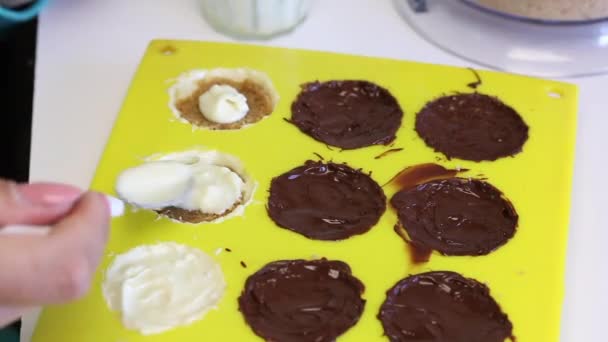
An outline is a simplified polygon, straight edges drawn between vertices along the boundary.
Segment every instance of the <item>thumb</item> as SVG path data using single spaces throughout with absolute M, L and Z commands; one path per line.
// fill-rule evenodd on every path
M 6 180 L 0 179 L 0 226 L 11 224 L 32 224 L 36 225 L 51 224 L 58 220 L 62 217 L 69 213 L 75 201 L 82 195 L 82 191 L 75 187 L 67 185 L 49 183 L 19 184 Z
M 108 237 L 109 213 L 109 206 L 104 196 L 96 193 L 87 193 L 74 204 L 69 214 L 57 222 L 48 236 L 11 236 L 0 239 L 0 304 L 16 306 L 57 303 L 76 299 L 84 295 L 88 290 L 93 276 L 103 252 Z

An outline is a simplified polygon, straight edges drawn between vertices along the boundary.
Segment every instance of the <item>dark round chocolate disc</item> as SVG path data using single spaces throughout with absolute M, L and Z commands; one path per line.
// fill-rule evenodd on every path
M 397 210 L 400 226 L 406 231 L 409 238 L 414 244 L 436 250 L 446 255 L 484 255 L 489 253 L 507 242 L 515 233 L 518 221 L 518 216 L 514 208 L 498 189 L 486 182 L 474 179 L 450 178 L 427 182 L 408 189 L 403 190 L 394 195 L 391 201 L 392 206 Z
M 238 300 L 240 309 L 246 321 L 256 334 L 267 341 L 280 342 L 331 342 L 357 323 L 363 311 L 366 302 L 361 297 L 365 286 L 356 278 L 351 275 L 350 267 L 345 262 L 322 259 L 313 261 L 299 260 L 274 261 L 268 264 L 247 279 L 244 290 Z
M 376 224 L 386 208 L 386 198 L 380 186 L 369 176 L 344 164 L 327 163 L 308 161 L 305 164 L 275 178 L 271 182 L 269 199 L 267 208 L 269 216 L 281 227 L 294 231 L 311 239 L 322 240 L 342 240 L 354 235 L 365 233 Z
M 387 297 L 381 308 L 378 316 L 383 326 L 385 334 L 393 342 L 415 341 L 458 342 L 503 342 L 512 336 L 512 324 L 496 302 L 490 295 L 488 287 L 473 279 L 469 279 L 453 272 L 430 272 L 410 276 L 400 281 L 387 292 Z
M 303 132 L 317 140 L 327 144 L 345 149 L 353 149 L 378 144 L 388 144 L 394 140 L 397 131 L 401 124 L 403 112 L 397 101 L 388 90 L 368 81 L 346 80 L 342 81 L 313 82 L 302 85 L 302 90 L 292 105 L 292 113 L 291 122 Z
M 416 130 L 426 144 L 450 158 L 457 158 L 475 161 L 492 161 L 502 157 L 511 156 L 520 152 L 528 137 L 528 127 L 521 117 L 515 110 L 494 97 L 477 93 L 461 94 L 441 97 L 427 104 L 416 116 Z

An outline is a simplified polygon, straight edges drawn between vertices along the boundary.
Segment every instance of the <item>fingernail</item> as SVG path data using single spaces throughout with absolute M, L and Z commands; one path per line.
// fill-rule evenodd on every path
M 16 187 L 16 191 L 19 198 L 31 204 L 38 205 L 45 205 L 49 206 L 74 203 L 82 194 L 83 191 L 73 186 L 60 184 L 46 183 L 33 183 L 31 184 L 21 184 Z
M 117 198 L 110 195 L 104 194 L 106 198 L 106 200 L 109 206 L 112 218 L 113 217 L 119 217 L 123 215 L 125 209 L 125 205 L 123 201 Z

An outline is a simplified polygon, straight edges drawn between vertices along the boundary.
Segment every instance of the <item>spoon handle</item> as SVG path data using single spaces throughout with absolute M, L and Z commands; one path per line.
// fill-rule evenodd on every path
M 0 236 L 5 235 L 46 235 L 50 233 L 51 227 L 47 225 L 34 225 L 15 224 L 11 225 L 0 227 Z M 110 195 L 106 195 L 107 200 L 109 204 L 112 217 L 119 217 L 123 215 L 125 209 L 125 205 L 123 201 Z

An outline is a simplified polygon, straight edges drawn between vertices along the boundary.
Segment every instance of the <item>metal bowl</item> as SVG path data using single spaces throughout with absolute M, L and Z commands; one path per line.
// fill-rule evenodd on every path
M 468 0 L 393 0 L 396 8 L 412 29 L 429 42 L 449 53 L 486 67 L 522 74 L 553 78 L 574 77 L 587 76 L 608 73 L 608 20 L 568 21 L 549 21 L 515 16 L 481 6 L 478 1 Z
M 583 25 L 594 24 L 599 22 L 608 21 L 608 17 L 604 17 L 591 19 L 583 19 L 561 20 L 544 19 L 525 16 L 505 12 L 480 4 L 478 0 L 459 0 L 462 2 L 478 10 L 505 18 L 510 19 L 516 20 L 529 23 L 533 23 L 547 25 Z

